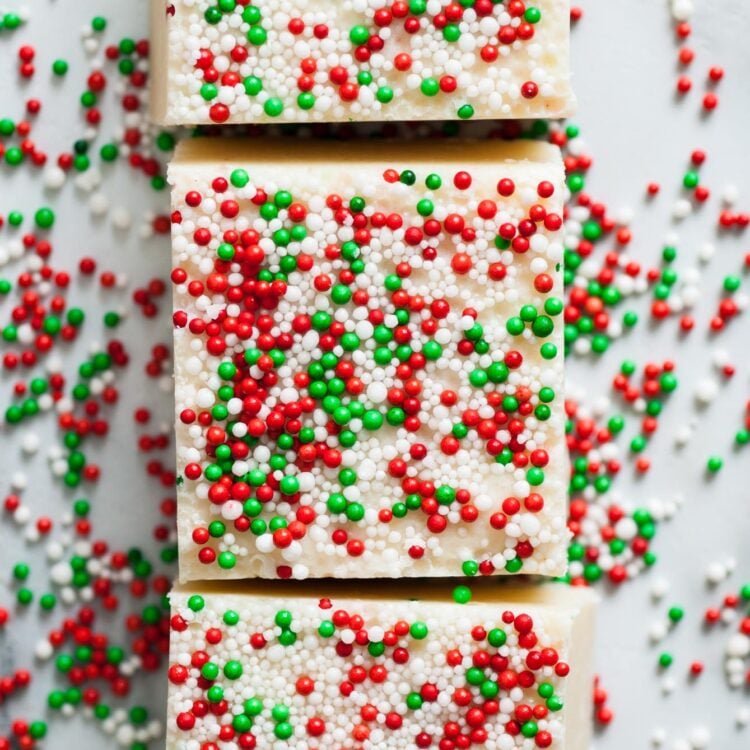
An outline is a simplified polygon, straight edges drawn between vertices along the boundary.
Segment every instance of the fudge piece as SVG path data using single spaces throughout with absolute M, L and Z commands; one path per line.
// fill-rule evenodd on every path
M 316 122 L 441 119 L 565 117 L 572 113 L 574 99 L 570 84 L 569 37 L 569 0 L 477 0 L 470 2 L 427 0 L 210 0 L 152 0 L 151 67 L 151 116 L 162 125 L 280 122 Z
M 502 750 L 541 748 L 577 750 L 589 748 L 595 599 L 590 590 L 570 588 L 562 584 L 518 588 L 484 580 L 474 587 L 470 603 L 455 603 L 445 582 L 391 583 L 377 591 L 333 581 L 322 583 L 314 594 L 307 583 L 223 584 L 175 591 L 170 595 L 172 607 L 167 730 L 167 750 L 202 750 L 281 747 L 314 750 L 318 748 L 396 749 L 481 747 Z
M 564 184 L 560 152 L 551 145 L 455 142 L 315 144 L 302 141 L 235 141 L 219 138 L 183 142 L 172 164 L 174 324 L 180 580 L 239 577 L 385 577 L 531 573 L 555 577 L 567 571 L 566 493 L 569 469 L 564 439 L 561 233 Z

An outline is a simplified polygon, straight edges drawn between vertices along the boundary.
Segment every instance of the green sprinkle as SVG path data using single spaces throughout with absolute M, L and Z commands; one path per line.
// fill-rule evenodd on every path
M 697 172 L 693 170 L 688 170 L 685 174 L 683 178 L 683 186 L 688 189 L 692 189 L 696 187 L 699 183 L 699 176 Z
M 262 16 L 260 8 L 252 5 L 248 5 L 243 9 L 242 17 L 243 21 L 251 25 L 254 25 L 260 22 Z
M 239 661 L 232 660 L 226 663 L 224 667 L 223 672 L 226 678 L 232 680 L 240 679 L 239 678 L 243 673 L 243 667 Z
M 460 604 L 464 604 L 468 603 L 471 599 L 472 594 L 471 590 L 468 586 L 460 585 L 455 587 L 453 591 L 453 598 L 455 602 Z
M 379 102 L 384 104 L 389 103 L 393 100 L 394 96 L 394 92 L 389 86 L 383 86 L 378 89 L 376 93 L 376 97 Z
M 668 616 L 671 622 L 676 623 L 680 621 L 684 616 L 684 609 L 678 606 L 672 606 L 668 611 Z
M 233 186 L 239 188 L 245 187 L 248 183 L 250 179 L 248 173 L 243 169 L 239 168 L 232 171 L 230 175 L 230 181 Z
M 68 71 L 69 67 L 68 62 L 62 59 L 58 59 L 53 62 L 52 67 L 53 73 L 57 76 L 64 76 Z
M 205 606 L 205 602 L 202 596 L 196 594 L 191 596 L 188 600 L 187 605 L 190 610 L 194 612 L 198 612 L 202 610 Z
M 502 647 L 506 643 L 507 637 L 505 631 L 499 628 L 495 628 L 490 630 L 488 634 L 488 641 L 493 647 L 498 648 Z
M 468 103 L 461 106 L 457 111 L 457 115 L 459 119 L 466 120 L 470 119 L 474 116 L 475 112 L 474 107 Z
M 358 46 L 366 44 L 370 37 L 370 34 L 366 26 L 358 25 L 352 28 L 349 35 L 352 43 Z
M 247 38 L 250 43 L 255 46 L 262 46 L 267 40 L 267 31 L 262 27 L 257 25 L 250 28 L 247 33 Z
M 48 229 L 52 227 L 55 221 L 55 215 L 51 208 L 43 207 L 36 211 L 35 216 L 35 222 L 38 227 L 42 229 Z
M 428 97 L 433 97 L 437 95 L 440 89 L 438 80 L 434 78 L 425 78 L 422 82 L 420 87 L 422 94 Z

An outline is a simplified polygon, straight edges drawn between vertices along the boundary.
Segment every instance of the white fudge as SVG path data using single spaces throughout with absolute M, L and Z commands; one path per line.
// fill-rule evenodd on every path
M 558 150 L 550 145 L 485 143 L 329 144 L 204 139 L 182 143 L 169 171 L 173 200 L 174 323 L 180 568 L 181 580 L 240 577 L 383 577 L 512 574 L 564 575 L 567 565 L 566 493 L 568 478 L 563 400 L 562 252 L 563 170 Z
M 323 748 L 358 748 L 365 750 L 463 747 L 460 738 L 471 740 L 470 746 L 498 750 L 528 749 L 581 750 L 588 747 L 591 734 L 591 703 L 595 597 L 589 590 L 569 588 L 562 584 L 521 588 L 495 584 L 474 587 L 472 601 L 462 604 L 452 602 L 449 585 L 435 582 L 391 584 L 377 592 L 335 582 L 320 583 L 315 592 L 296 583 L 218 585 L 178 590 L 172 593 L 167 741 L 167 750 L 201 750 L 281 747 L 300 750 Z
M 388 2 L 384 0 L 255 0 L 251 3 L 240 0 L 151 0 L 151 110 L 153 118 L 162 125 L 280 122 L 339 122 L 392 120 L 562 117 L 571 115 L 574 103 L 570 82 L 569 39 L 569 0 L 442 2 L 427 0 Z

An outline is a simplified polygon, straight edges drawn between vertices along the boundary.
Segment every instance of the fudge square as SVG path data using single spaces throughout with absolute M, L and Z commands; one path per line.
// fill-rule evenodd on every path
M 395 0 L 152 0 L 151 67 L 152 71 L 151 110 L 154 119 L 164 125 L 278 122 L 313 122 L 445 119 L 566 117 L 572 113 L 574 99 L 570 84 L 569 35 L 569 0 Z
M 564 439 L 561 235 L 564 182 L 560 152 L 552 145 L 455 142 L 323 144 L 211 138 L 182 142 L 168 173 L 172 188 L 175 379 L 180 580 L 243 577 L 383 577 L 510 574 L 563 575 L 566 570 L 566 493 L 569 469 Z
M 319 582 L 314 594 L 306 584 L 288 582 L 209 584 L 197 589 L 179 589 L 170 595 L 172 605 L 167 732 L 167 750 L 215 750 L 219 748 L 286 748 L 304 750 L 359 748 L 363 750 L 482 747 L 498 750 L 528 749 L 581 750 L 589 747 L 595 598 L 591 591 L 558 584 L 520 588 L 484 581 L 474 587 L 470 602 L 456 603 L 446 582 L 395 582 L 379 588 L 377 597 L 337 581 Z M 455 597 L 466 602 L 467 593 Z

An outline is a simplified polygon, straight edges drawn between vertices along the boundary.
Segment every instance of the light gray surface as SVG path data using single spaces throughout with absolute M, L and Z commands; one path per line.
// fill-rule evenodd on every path
M 750 89 L 747 84 L 750 50 L 745 42 L 750 23 L 749 7 L 741 0 L 699 2 L 689 43 L 697 55 L 689 71 L 694 90 L 681 102 L 672 95 L 678 74 L 675 39 L 665 3 L 642 0 L 635 2 L 587 2 L 581 26 L 573 33 L 574 72 L 580 108 L 577 118 L 595 161 L 587 188 L 615 211 L 626 205 L 636 210 L 631 255 L 646 265 L 657 265 L 663 241 L 670 231 L 678 232 L 679 271 L 696 265 L 697 252 L 706 241 L 716 242 L 717 253 L 701 280 L 701 299 L 695 310 L 696 330 L 680 344 L 674 318 L 651 330 L 644 318 L 629 338 L 618 342 L 597 365 L 571 357 L 568 378 L 595 393 L 605 393 L 621 359 L 675 359 L 680 386 L 668 404 L 659 431 L 646 452 L 654 465 L 645 479 L 631 481 L 633 469 L 626 467 L 614 487 L 635 500 L 682 495 L 686 503 L 674 520 L 661 526 L 653 546 L 660 560 L 648 574 L 604 599 L 600 621 L 597 663 L 617 718 L 596 743 L 597 750 L 628 750 L 648 747 L 653 727 L 664 727 L 671 738 L 684 738 L 695 724 L 711 726 L 714 749 L 733 750 L 750 746 L 750 731 L 738 732 L 733 724 L 736 707 L 747 702 L 747 691 L 729 691 L 723 679 L 723 650 L 728 631 L 720 627 L 707 638 L 701 624 L 703 609 L 720 601 L 720 594 L 709 594 L 703 578 L 707 563 L 733 556 L 737 561 L 737 574 L 718 590 L 734 591 L 750 577 L 750 516 L 746 481 L 750 461 L 748 451 L 735 453 L 730 446 L 748 396 L 747 318 L 735 320 L 726 332 L 712 340 L 705 327 L 717 304 L 723 275 L 739 272 L 748 241 L 729 236 L 718 240 L 715 228 L 721 189 L 730 182 L 740 187 L 740 209 L 750 205 L 749 156 L 742 125 L 750 111 Z M 670 215 L 692 149 L 704 148 L 709 156 L 701 171 L 701 181 L 713 190 L 710 203 L 676 226 Z M 727 348 L 738 371 L 713 405 L 698 415 L 692 401 L 696 380 L 716 374 L 710 359 L 715 348 Z M 684 605 L 688 615 L 661 646 L 649 648 L 647 630 L 672 603 Z M 701 100 L 709 66 L 724 65 L 727 74 L 717 89 L 721 105 L 708 117 L 701 116 Z M 656 661 L 662 647 L 676 655 L 670 673 L 677 685 L 674 694 L 662 698 Z M 675 430 L 696 415 L 700 424 L 692 443 L 678 453 L 672 449 Z M 656 578 L 668 578 L 672 589 L 660 605 L 652 605 L 648 589 Z M 726 457 L 725 470 L 707 482 L 704 472 L 706 459 L 712 452 Z M 658 199 L 648 206 L 643 199 L 646 184 L 653 179 L 663 185 Z M 704 660 L 706 672 L 693 683 L 686 677 L 690 661 Z M 648 300 L 643 298 L 638 310 L 645 313 Z
M 114 207 L 127 207 L 134 219 L 131 231 L 115 230 L 109 217 L 91 220 L 85 195 L 71 183 L 58 192 L 44 191 L 40 171 L 1 169 L 0 215 L 19 208 L 28 216 L 23 228 L 30 229 L 34 209 L 44 204 L 54 208 L 58 219 L 49 237 L 54 247 L 51 264 L 74 275 L 68 295 L 69 304 L 81 306 L 88 314 L 79 340 L 60 349 L 67 376 L 75 382 L 77 365 L 88 355 L 91 342 L 102 344 L 111 337 L 101 321 L 106 310 L 130 310 L 129 318 L 115 332 L 131 354 L 131 364 L 117 376 L 122 400 L 109 410 L 110 435 L 100 442 L 90 441 L 83 451 L 104 468 L 99 482 L 74 492 L 62 490 L 59 480 L 53 482 L 46 458 L 49 447 L 61 444 L 50 413 L 11 431 L 0 427 L 0 498 L 8 491 L 8 473 L 23 470 L 30 483 L 23 495 L 35 518 L 44 513 L 57 520 L 70 510 L 73 498 L 88 497 L 92 504 L 93 539 L 104 538 L 123 549 L 139 545 L 153 560 L 157 550 L 150 532 L 160 520 L 158 505 L 170 493 L 144 472 L 146 456 L 171 460 L 169 452 L 139 455 L 133 410 L 146 405 L 154 412 L 147 433 L 156 434 L 159 425 L 172 423 L 172 394 L 157 391 L 156 382 L 142 373 L 155 343 L 171 344 L 171 305 L 169 291 L 159 300 L 159 320 L 146 322 L 131 304 L 132 291 L 156 276 L 168 281 L 169 245 L 165 238 L 143 241 L 138 231 L 151 207 L 168 210 L 167 191 L 155 198 L 147 178 L 121 161 L 103 167 L 102 191 Z M 116 43 L 123 37 L 141 38 L 146 35 L 145 2 L 97 0 L 31 0 L 27 2 L 3 3 L 3 7 L 28 8 L 31 20 L 15 33 L 0 32 L 0 90 L 3 116 L 21 119 L 25 100 L 35 95 L 44 103 L 32 135 L 53 160 L 59 152 L 69 150 L 85 129 L 78 98 L 85 89 L 89 66 L 81 45 L 81 31 L 96 14 L 109 19 L 104 44 Z M 0 603 L 12 610 L 14 619 L 0 636 L 0 675 L 19 667 L 33 669 L 33 685 L 0 707 L 0 735 L 10 718 L 40 719 L 45 715 L 48 690 L 63 687 L 50 661 L 38 668 L 33 656 L 35 643 L 64 618 L 62 608 L 40 618 L 37 602 L 24 613 L 16 614 L 11 607 L 16 586 L 8 586 L 12 564 L 23 559 L 33 567 L 29 585 L 39 594 L 49 589 L 43 545 L 26 546 L 5 514 L 0 522 Z M 73 743 L 80 748 L 120 747 L 113 738 L 102 735 L 98 725 L 79 717 L 67 721 L 50 713 L 49 734 L 44 747 L 59 750 Z M 154 716 L 161 718 L 167 678 L 136 676 L 126 707 L 139 703 L 155 707 Z M 121 121 L 113 74 L 102 104 L 105 117 L 96 149 L 110 140 Z M 24 43 L 35 45 L 37 72 L 31 84 L 16 85 L 17 48 Z M 123 634 L 124 611 L 102 616 L 96 624 L 111 635 L 112 642 L 126 644 Z M 107 270 L 128 275 L 128 288 L 118 292 L 102 292 L 98 282 L 99 272 Z M 23 458 L 18 441 L 27 429 L 41 436 L 41 450 L 30 460 Z M 84 254 L 97 258 L 97 273 L 82 282 L 77 272 L 78 261 Z M 3 413 L 15 378 L 28 379 L 29 373 L 18 370 L 16 375 L 0 375 Z M 64 81 L 54 80 L 49 67 L 57 57 L 68 59 L 71 67 Z M 24 262 L 0 269 L 0 276 L 15 279 Z M 12 235 L 6 227 L 0 234 L 0 244 L 5 244 Z M 10 306 L 3 304 L 1 321 L 8 320 Z
M 597 750 L 631 750 L 648 747 L 653 727 L 663 726 L 673 741 L 700 723 L 711 726 L 714 750 L 739 750 L 750 745 L 750 731 L 738 732 L 733 723 L 736 708 L 749 700 L 745 691 L 729 691 L 723 678 L 723 648 L 729 630 L 720 626 L 708 637 L 701 628 L 702 611 L 721 597 L 707 591 L 702 575 L 708 562 L 734 556 L 738 572 L 719 591 L 733 591 L 750 575 L 750 517 L 746 481 L 749 452 L 734 454 L 730 445 L 748 395 L 747 321 L 736 319 L 714 344 L 704 331 L 724 275 L 737 272 L 748 246 L 747 235 L 715 239 L 720 189 L 730 181 L 741 189 L 740 206 L 750 210 L 747 135 L 750 12 L 744 0 L 699 0 L 690 44 L 697 53 L 691 69 L 694 90 L 680 103 L 672 96 L 677 75 L 676 48 L 666 0 L 589 0 L 573 41 L 575 83 L 581 107 L 577 118 L 594 160 L 587 189 L 614 211 L 629 205 L 637 212 L 631 254 L 646 265 L 656 264 L 665 235 L 674 229 L 670 215 L 691 150 L 700 147 L 709 153 L 700 177 L 712 190 L 711 202 L 675 228 L 680 237 L 678 271 L 689 267 L 704 241 L 716 241 L 717 253 L 701 281 L 702 298 L 694 314 L 699 325 L 686 342 L 678 344 L 675 319 L 652 330 L 645 320 L 599 362 L 570 358 L 570 378 L 593 394 L 605 394 L 621 358 L 675 358 L 680 382 L 647 453 L 654 465 L 646 478 L 638 480 L 628 464 L 614 485 L 625 496 L 639 500 L 683 494 L 685 505 L 674 520 L 660 527 L 653 547 L 660 559 L 649 574 L 604 597 L 597 660 L 616 720 L 596 741 Z M 82 132 L 76 104 L 85 72 L 78 31 L 98 12 L 109 17 L 108 41 L 144 34 L 144 1 L 30 0 L 31 23 L 13 35 L 0 34 L 2 114 L 17 118 L 21 108 L 15 80 L 15 51 L 26 40 L 38 47 L 37 76 L 23 96 L 38 95 L 47 107 L 59 106 L 59 117 L 42 114 L 35 138 L 53 155 Z M 27 213 L 45 202 L 57 208 L 54 266 L 70 270 L 82 247 L 98 258 L 99 268 L 127 272 L 133 285 L 118 297 L 127 309 L 131 288 L 168 273 L 167 247 L 164 241 L 139 241 L 137 226 L 153 198 L 145 179 L 120 162 L 102 184 L 113 205 L 127 204 L 135 219 L 131 233 L 116 232 L 108 221 L 93 222 L 72 184 L 56 195 L 42 197 L 39 175 L 2 169 L 1 214 L 19 206 Z M 105 474 L 89 495 L 94 505 L 93 521 L 101 536 L 147 547 L 163 492 L 142 470 L 143 459 L 135 453 L 134 407 L 148 403 L 166 420 L 171 412 L 170 396 L 138 392 L 149 345 L 169 341 L 167 299 L 163 299 L 160 331 L 152 327 L 145 342 L 138 313 L 118 330 L 134 356 L 122 383 L 123 400 L 112 410 L 112 434 L 106 440 Z M 738 372 L 713 405 L 699 415 L 700 428 L 691 444 L 678 454 L 672 448 L 675 430 L 696 413 L 692 403 L 693 384 L 712 372 L 710 356 L 715 346 L 728 349 Z M 43 417 L 28 425 L 46 441 L 34 460 L 21 462 L 31 477 L 25 497 L 36 513 L 59 518 L 69 501 L 50 479 L 44 455 L 53 435 L 50 418 Z M 34 643 L 59 617 L 42 619 L 34 606 L 0 636 L 0 675 L 14 667 L 31 667 Z M 34 589 L 44 590 L 45 567 L 41 548 L 28 550 L 4 518 L 1 527 L 0 575 L 7 581 L 11 564 L 21 559 L 32 563 Z M 36 672 L 33 687 L 0 707 L 0 728 L 9 715 L 38 718 L 55 669 L 51 664 Z M 116 746 L 77 719 L 67 724 L 55 718 L 46 746 L 55 750 L 74 740 L 81 749 Z M 673 602 L 686 607 L 687 616 L 660 648 L 648 647 L 647 629 Z M 728 73 L 717 89 L 721 105 L 711 116 L 701 117 L 700 104 L 706 72 L 713 63 L 723 65 Z M 675 693 L 663 698 L 655 665 L 661 647 L 674 652 Z M 114 308 L 118 295 L 102 296 L 93 280 L 84 294 L 76 282 L 69 296 L 90 312 L 101 298 L 101 311 Z M 92 314 L 74 356 L 64 356 L 68 370 L 83 357 L 86 341 L 105 339 L 99 318 Z M 63 87 L 50 79 L 49 64 L 57 56 L 69 58 L 72 68 Z M 7 470 L 20 462 L 20 451 L 3 427 L 3 467 Z M 720 475 L 707 482 L 703 468 L 709 452 L 724 455 L 727 463 Z M 159 707 L 165 682 L 151 679 L 146 692 L 134 690 L 143 702 Z M 656 578 L 668 578 L 672 589 L 660 605 L 652 605 L 648 590 Z M 705 661 L 706 673 L 692 684 L 687 678 L 688 663 L 695 658 Z M 661 182 L 662 194 L 647 207 L 643 197 L 647 181 Z M 3 404 L 13 378 L 2 376 Z M 9 602 L 9 591 L 0 591 L 0 603 Z M 644 297 L 636 306 L 644 313 L 648 300 Z M 0 492 L 6 492 L 8 479 L 3 475 Z

